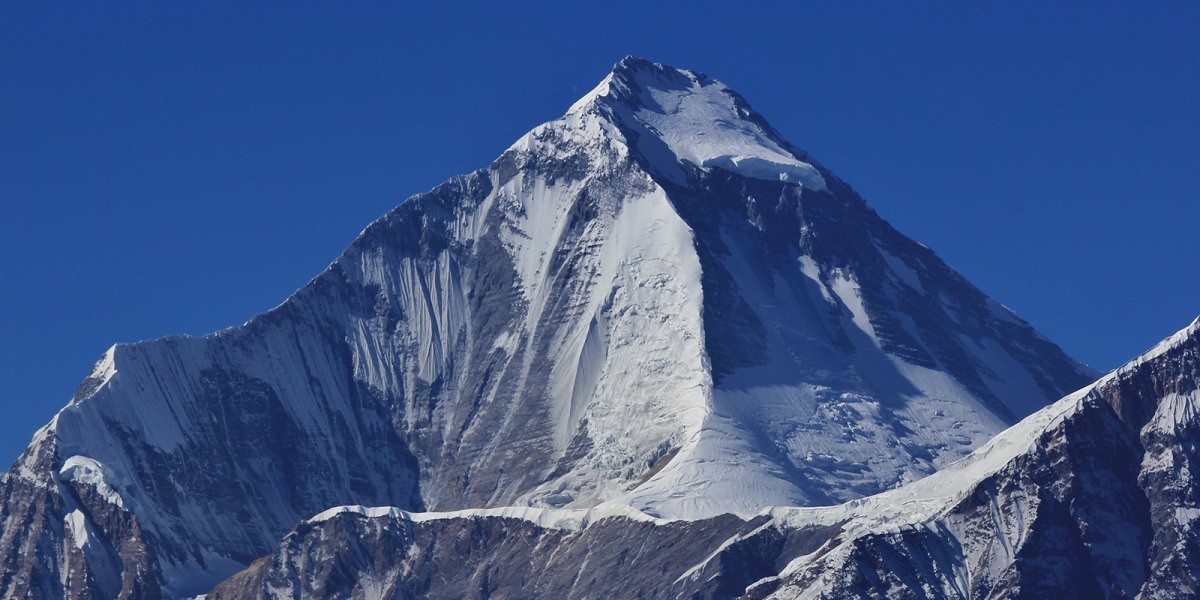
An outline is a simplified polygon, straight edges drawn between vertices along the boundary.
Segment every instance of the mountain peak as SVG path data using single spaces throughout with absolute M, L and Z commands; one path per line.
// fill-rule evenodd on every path
M 614 65 L 612 72 L 613 78 L 628 85 L 634 85 L 644 88 L 663 88 L 667 89 L 678 88 L 698 82 L 713 82 L 709 77 L 701 73 L 677 68 L 631 55 L 630 54 Z
M 833 504 L 892 488 L 958 460 L 1013 420 L 1093 378 L 1051 343 L 978 290 L 926 248 L 896 232 L 852 192 L 791 145 L 736 93 L 712 78 L 629 57 L 563 118 L 534 128 L 490 166 L 413 197 L 373 224 L 329 268 L 276 308 L 239 326 L 200 338 L 175 337 L 114 348 L 0 483 L 0 597 L 193 597 L 267 553 L 294 524 L 335 506 L 394 506 L 404 511 L 587 509 L 674 519 L 755 513 L 768 506 Z
M 687 166 L 705 171 L 720 169 L 752 178 L 793 183 L 815 190 L 827 190 L 823 174 L 804 153 L 797 150 L 748 105 L 743 97 L 722 83 L 701 73 L 679 69 L 628 55 L 615 65 L 611 74 L 570 108 L 567 115 L 598 110 L 631 135 L 637 149 L 660 173 L 677 182 L 684 181 Z

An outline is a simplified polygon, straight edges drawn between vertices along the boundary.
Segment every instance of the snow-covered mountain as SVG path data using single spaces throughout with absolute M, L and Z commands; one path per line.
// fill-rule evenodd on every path
M 830 599 L 851 598 L 1195 598 L 1200 591 L 1200 481 L 1193 473 L 1200 462 L 1200 318 L 1193 324 L 1129 364 L 1023 420 L 960 461 L 919 482 L 840 506 L 767 509 L 754 516 L 725 515 L 703 520 L 663 520 L 611 504 L 588 511 L 509 509 L 410 514 L 397 509 L 334 508 L 296 526 L 275 552 L 219 585 L 209 600 L 297 597 L 328 598 L 597 598 L 601 597 Z
M 488 167 L 410 199 L 369 226 L 328 269 L 278 307 L 237 327 L 199 338 L 180 337 L 113 347 L 1 481 L 0 590 L 11 597 L 175 597 L 199 593 L 268 553 L 295 524 L 335 505 L 391 506 L 413 512 L 527 507 L 551 514 L 617 505 L 654 519 L 720 520 L 723 513 L 752 514 L 765 507 L 829 505 L 867 496 L 919 479 L 964 456 L 1012 423 L 1094 377 L 1011 312 L 988 298 L 926 248 L 893 230 L 846 184 L 784 139 L 735 92 L 703 75 L 630 58 L 558 120 L 536 127 Z

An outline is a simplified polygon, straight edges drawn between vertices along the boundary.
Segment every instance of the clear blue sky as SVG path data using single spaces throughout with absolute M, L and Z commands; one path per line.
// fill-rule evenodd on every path
M 1103 370 L 1119 364 L 1200 315 L 1200 201 L 1200 3 L 921 2 L 734 3 L 725 2 L 483 3 L 455 8 L 374 3 L 95 3 L 8 2 L 0 5 L 0 428 L 0 462 L 8 463 L 69 396 L 108 345 L 178 333 L 200 334 L 239 323 L 281 301 L 318 272 L 371 220 L 410 195 L 487 164 L 525 131 L 559 115 L 627 53 L 708 73 L 739 90 L 782 132 L 844 178 L 901 231 L 927 244 L 995 298 L 1018 311 L 1073 355 Z

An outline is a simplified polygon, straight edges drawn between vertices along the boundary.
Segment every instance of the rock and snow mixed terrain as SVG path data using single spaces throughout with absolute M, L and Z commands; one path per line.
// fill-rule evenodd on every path
M 630 58 L 558 120 L 536 127 L 488 167 L 414 197 L 373 223 L 329 268 L 279 306 L 244 325 L 199 338 L 180 337 L 113 347 L 0 483 L 0 590 L 7 597 L 182 597 L 205 592 L 240 570 L 216 595 L 291 589 L 317 596 L 345 589 L 370 597 L 490 594 L 504 584 L 511 594 L 598 596 L 619 581 L 622 566 L 653 558 L 656 572 L 638 576 L 658 595 L 739 595 L 753 582 L 780 593 L 858 565 L 828 548 L 833 530 L 843 549 L 868 539 L 864 517 L 844 507 L 940 507 L 932 500 L 901 504 L 878 494 L 921 479 L 962 458 L 1017 421 L 1095 377 L 925 248 L 895 231 L 841 180 L 784 139 L 736 93 L 705 76 Z M 495 565 L 475 591 L 437 586 L 452 568 L 469 569 L 471 555 Z M 535 588 L 512 578 L 532 563 L 543 568 Z M 359 551 L 320 568 L 313 556 L 343 556 L 349 543 Z M 294 578 L 300 569 L 325 568 L 317 579 Z M 543 556 L 522 546 L 571 549 Z M 341 505 L 396 507 L 326 512 Z
M 918 482 L 839 506 L 773 508 L 751 516 L 724 515 L 702 520 L 661 520 L 608 503 L 593 510 L 513 509 L 410 514 L 394 509 L 336 508 L 298 525 L 274 552 L 218 586 L 208 598 L 226 600 L 305 597 L 368 598 L 601 598 L 873 598 L 1195 598 L 1200 570 L 1200 482 L 1192 474 L 1200 460 L 1195 440 L 1200 428 L 1200 319 L 1135 361 L 1026 418 L 963 459 Z

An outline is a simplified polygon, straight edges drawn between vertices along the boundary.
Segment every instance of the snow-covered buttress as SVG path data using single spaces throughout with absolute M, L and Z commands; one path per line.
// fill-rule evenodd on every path
M 834 504 L 897 487 L 959 459 L 1012 423 L 1093 377 L 1008 309 L 987 298 L 928 249 L 895 231 L 843 182 L 784 139 L 734 91 L 703 75 L 629 58 L 560 119 L 537 127 L 487 167 L 412 198 L 375 222 L 326 270 L 281 305 L 241 326 L 202 337 L 175 337 L 110 348 L 74 396 L 3 478 L 0 500 L 0 590 L 8 597 L 174 597 L 200 593 L 270 550 L 295 523 L 336 505 L 385 505 L 415 511 L 525 506 L 546 509 L 582 509 L 606 503 L 630 507 L 653 517 L 695 519 L 774 506 Z

